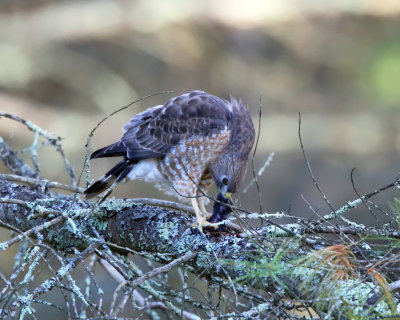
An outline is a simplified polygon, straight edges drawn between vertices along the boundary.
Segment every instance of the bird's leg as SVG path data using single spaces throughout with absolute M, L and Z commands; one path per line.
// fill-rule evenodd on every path
M 196 215 L 198 227 L 202 230 L 202 227 L 208 225 L 209 223 L 206 219 L 206 217 L 204 213 L 205 212 L 200 209 L 201 205 L 204 209 L 204 203 L 199 202 L 197 197 L 193 197 L 191 201 L 192 203 L 192 205 Z
M 211 216 L 208 212 L 205 206 L 205 204 L 206 198 L 203 196 L 199 197 L 198 200 L 199 208 L 202 214 L 202 216 L 206 218 L 207 219 Z

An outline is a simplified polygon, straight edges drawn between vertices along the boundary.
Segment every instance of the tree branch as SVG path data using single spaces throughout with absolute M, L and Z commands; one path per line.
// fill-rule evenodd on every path
M 83 252 L 94 244 L 113 249 L 113 244 L 119 247 L 114 249 L 120 252 L 142 252 L 156 254 L 162 256 L 164 262 L 178 261 L 203 277 L 216 277 L 224 279 L 240 279 L 244 284 L 271 292 L 276 292 L 276 280 L 288 296 L 309 300 L 318 298 L 320 294 L 331 288 L 325 286 L 324 279 L 330 271 L 317 270 L 315 265 L 305 266 L 291 263 L 289 259 L 311 254 L 312 250 L 296 245 L 298 240 L 292 241 L 291 248 L 282 256 L 272 247 L 260 257 L 260 249 L 252 239 L 224 233 L 213 236 L 204 235 L 196 229 L 191 228 L 192 218 L 179 211 L 139 203 L 124 199 L 109 199 L 97 207 L 71 196 L 59 195 L 51 195 L 0 179 L 0 198 L 17 200 L 26 204 L 5 202 L 0 204 L 0 221 L 16 227 L 23 232 L 41 227 L 41 239 L 61 251 L 72 252 L 77 249 Z M 341 305 L 341 311 L 355 306 L 347 303 L 348 299 L 363 304 L 367 298 L 380 292 L 380 288 L 370 280 L 353 278 L 351 281 L 339 280 L 335 288 L 335 296 Z M 285 265 L 274 273 L 270 272 L 267 266 L 278 257 L 280 265 Z M 68 217 L 60 221 L 55 225 L 49 222 L 54 221 L 56 212 L 61 212 Z M 266 268 L 265 274 L 249 277 L 254 268 L 261 268 Z M 317 304 L 320 309 L 329 310 L 330 303 L 318 300 Z M 264 246 L 271 242 L 283 242 L 277 238 L 265 238 Z M 379 302 L 380 310 L 390 311 L 384 302 Z M 32 212 L 39 212 L 38 218 L 32 220 Z M 35 232 L 29 232 L 24 235 L 35 236 Z M 141 278 L 135 280 L 141 282 Z
M 2 138 L 0 136 L 0 158 L 4 163 L 11 171 L 17 175 L 19 175 L 27 177 L 35 178 L 39 175 L 31 169 L 28 165 L 24 163 Z

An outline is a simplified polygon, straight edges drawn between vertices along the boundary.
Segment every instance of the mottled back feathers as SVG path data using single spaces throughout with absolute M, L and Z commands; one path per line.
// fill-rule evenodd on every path
M 232 179 L 241 180 L 249 153 L 254 141 L 254 129 L 249 112 L 241 102 L 231 98 L 230 102 L 201 91 L 193 91 L 169 100 L 166 104 L 150 108 L 138 114 L 122 127 L 124 133 L 120 141 L 96 151 L 91 155 L 91 159 L 96 158 L 122 156 L 123 160 L 85 191 L 88 198 L 103 191 L 114 182 L 122 180 L 136 163 L 145 159 L 164 159 L 176 146 L 181 145 L 193 138 L 200 138 L 215 137 L 224 132 L 230 132 L 231 137 L 228 144 L 230 152 L 229 157 L 230 162 L 234 159 L 235 164 L 228 163 L 229 166 L 240 166 L 236 174 L 232 168 L 228 168 L 227 173 L 233 175 Z M 226 159 L 217 163 L 215 172 L 221 172 L 221 165 L 225 171 L 227 154 L 224 155 Z M 241 181 L 232 181 L 233 191 Z M 209 164 L 204 164 L 203 170 L 207 170 Z M 232 158 L 232 152 L 236 156 Z
M 139 114 L 129 121 L 123 128 L 124 134 L 121 140 L 127 149 L 127 158 L 139 160 L 145 157 L 162 157 L 173 147 L 182 141 L 193 136 L 207 136 L 222 131 L 229 123 L 231 114 L 225 101 L 219 98 L 200 91 L 193 91 L 170 100 L 163 106 L 157 106 L 149 109 Z

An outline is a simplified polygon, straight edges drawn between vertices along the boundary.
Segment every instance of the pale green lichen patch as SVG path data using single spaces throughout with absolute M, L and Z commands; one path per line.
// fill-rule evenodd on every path
M 130 232 L 129 231 L 128 236 L 130 241 L 132 245 L 135 243 L 135 239 L 133 234 Z
M 73 209 L 71 213 L 71 217 L 72 217 L 76 218 L 89 216 L 92 212 L 92 209 L 83 208 L 79 208 L 74 208 Z
M 165 222 L 159 224 L 159 230 L 158 228 L 159 236 L 160 238 L 166 241 L 168 241 L 172 238 L 170 237 L 176 237 L 178 231 L 176 225 L 172 222 Z
M 197 256 L 197 258 L 196 263 L 199 267 L 207 269 L 210 269 L 211 265 L 210 266 L 210 262 L 214 260 L 215 259 L 210 259 L 210 255 L 206 253 L 202 253 Z
M 380 291 L 373 282 L 367 282 L 357 278 L 343 279 L 336 279 L 333 284 L 331 277 L 326 278 L 326 270 L 317 270 L 313 268 L 296 267 L 291 269 L 291 277 L 300 277 L 300 286 L 297 288 L 302 292 L 312 292 L 316 299 L 321 299 L 320 306 L 322 309 L 337 308 L 350 319 L 364 319 L 363 317 L 366 313 L 367 299 Z M 391 311 L 389 305 L 383 300 L 370 307 L 370 311 L 379 316 L 386 315 L 390 315 Z
M 67 220 L 67 221 L 69 228 L 68 228 L 70 232 L 74 233 L 75 235 L 78 231 L 77 227 L 76 225 L 73 219 L 72 219 L 68 217 Z
M 117 199 L 113 197 L 104 201 L 99 207 L 99 209 L 106 209 L 106 211 L 110 211 L 117 212 L 130 208 L 134 207 L 138 204 L 132 202 L 125 199 Z
M 63 227 L 59 227 L 51 228 L 47 229 L 47 233 L 46 237 L 49 242 L 53 243 L 56 249 L 64 251 L 68 249 L 72 246 L 78 248 L 86 248 L 89 244 L 89 240 L 82 236 L 82 234 L 88 234 L 83 228 L 81 223 L 77 225 L 77 229 L 80 232 L 75 234 L 71 233 L 71 226 L 67 223 L 62 226 Z
M 377 292 L 377 288 L 373 283 L 369 282 L 363 282 L 358 279 L 352 279 L 341 283 L 333 293 L 332 297 L 341 298 L 343 301 L 343 305 L 348 305 L 352 307 L 346 309 L 348 316 L 355 317 L 362 317 L 366 312 L 365 310 L 366 300 L 370 297 Z M 391 313 L 390 309 L 388 305 L 385 301 L 381 301 L 374 305 L 371 309 L 375 314 L 380 316 L 387 315 Z
M 107 229 L 108 225 L 108 222 L 109 221 L 100 219 L 93 217 L 89 219 L 89 224 L 94 227 L 97 231 L 103 231 Z
M 301 287 L 300 290 L 307 290 L 311 287 L 320 283 L 322 278 L 324 277 L 324 271 L 320 268 L 312 268 L 312 266 L 308 268 L 300 266 L 296 267 L 287 267 L 285 263 L 283 261 L 282 270 L 283 270 L 290 273 L 287 275 L 299 278 Z
M 279 226 L 270 225 L 266 227 L 264 227 L 261 231 L 261 233 L 265 234 L 266 236 L 274 238 L 275 237 L 284 237 L 290 235 L 286 230 L 290 231 L 293 234 L 301 234 L 303 229 L 301 225 L 297 224 L 293 223 L 295 224 L 288 224 L 283 228 L 277 227 Z
M 48 208 L 57 200 L 53 198 L 45 198 L 43 199 L 36 199 L 35 201 L 31 202 L 27 202 L 27 206 L 30 210 L 30 214 L 27 218 L 28 220 L 38 215 L 39 214 L 46 214 L 50 213 Z

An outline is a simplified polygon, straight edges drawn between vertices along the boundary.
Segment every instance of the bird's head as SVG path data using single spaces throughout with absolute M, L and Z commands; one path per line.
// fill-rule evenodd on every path
M 210 168 L 215 182 L 219 191 L 225 198 L 229 198 L 231 194 L 237 192 L 238 189 L 245 176 L 247 159 L 247 154 L 243 155 L 237 152 L 232 153 L 230 152 L 226 152 L 221 155 L 217 160 Z
M 237 191 L 245 176 L 247 160 L 255 138 L 255 131 L 251 116 L 247 108 L 240 100 L 238 101 L 231 97 L 231 101 L 226 101 L 231 111 L 230 115 L 229 126 L 231 129 L 231 136 L 230 141 L 222 153 L 215 162 L 211 165 L 210 170 L 212 174 L 220 193 L 226 198 Z

